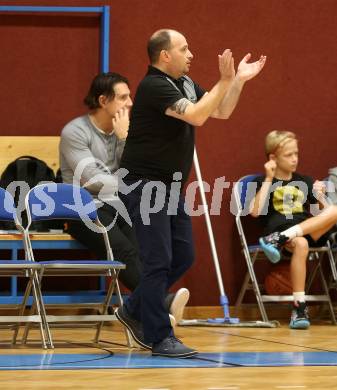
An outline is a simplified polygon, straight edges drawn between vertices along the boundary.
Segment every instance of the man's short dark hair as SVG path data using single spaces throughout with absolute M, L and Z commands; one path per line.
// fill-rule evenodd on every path
M 115 94 L 114 90 L 114 86 L 118 83 L 125 83 L 129 86 L 128 79 L 118 73 L 108 72 L 106 73 L 100 73 L 94 78 L 92 82 L 88 93 L 84 100 L 84 104 L 88 106 L 89 109 L 96 109 L 101 107 L 99 101 L 99 96 L 103 95 L 110 99 L 114 98 Z
M 156 63 L 158 61 L 160 53 L 162 50 L 166 50 L 170 49 L 171 44 L 171 40 L 169 31 L 167 30 L 160 30 L 153 35 L 152 35 L 148 42 L 147 49 L 150 62 L 152 64 Z

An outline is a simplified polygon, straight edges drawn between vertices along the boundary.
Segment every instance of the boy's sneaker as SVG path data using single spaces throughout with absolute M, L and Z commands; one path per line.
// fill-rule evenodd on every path
M 125 305 L 118 307 L 115 311 L 116 318 L 129 330 L 134 340 L 140 345 L 144 348 L 150 350 L 152 349 L 152 345 L 150 343 L 146 343 L 144 340 L 144 336 L 142 324 L 138 321 L 131 317 L 131 316 L 125 306 Z
M 292 329 L 308 329 L 310 325 L 310 322 L 308 312 L 308 308 L 305 302 L 296 302 L 298 303 L 294 304 L 292 312 L 290 321 L 289 326 Z
M 185 346 L 181 341 L 174 336 L 168 336 L 160 342 L 153 344 L 152 351 L 152 355 L 155 356 L 173 357 L 180 358 L 187 358 L 195 356 L 198 352 L 197 351 Z
M 281 248 L 289 239 L 288 237 L 283 235 L 278 232 L 274 232 L 267 236 L 259 238 L 259 242 L 263 251 L 269 260 L 273 263 L 277 263 L 281 258 Z

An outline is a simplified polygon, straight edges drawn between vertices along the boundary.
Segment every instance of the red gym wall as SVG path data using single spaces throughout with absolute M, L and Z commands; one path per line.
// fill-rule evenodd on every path
M 230 183 L 246 173 L 262 171 L 264 161 L 263 142 L 265 134 L 272 129 L 294 130 L 300 139 L 301 159 L 299 170 L 318 178 L 326 177 L 328 168 L 337 165 L 336 138 L 337 85 L 336 22 L 337 4 L 335 0 L 185 0 L 157 1 L 132 0 L 126 1 L 21 1 L 0 1 L 0 5 L 111 6 L 111 22 L 110 59 L 111 69 L 127 75 L 130 79 L 133 93 L 147 68 L 146 41 L 155 29 L 167 27 L 179 30 L 185 34 L 195 58 L 189 75 L 207 89 L 218 79 L 217 54 L 226 48 L 232 48 L 236 64 L 249 51 L 256 60 L 261 53 L 269 56 L 263 73 L 246 85 L 238 107 L 230 119 L 226 121 L 209 120 L 207 124 L 197 130 L 197 145 L 203 177 L 212 187 L 215 179 L 224 175 Z M 91 80 L 99 69 L 99 20 L 97 16 L 80 15 L 30 14 L 0 14 L 0 79 L 1 135 L 58 135 L 66 122 L 85 111 L 82 101 Z M 211 216 L 226 290 L 232 303 L 235 299 L 244 274 L 244 260 L 240 252 L 234 220 L 229 208 L 232 186 L 224 191 L 220 216 Z M 196 247 L 196 263 L 180 283 L 190 288 L 192 295 L 191 305 L 206 305 L 217 304 L 219 295 L 204 218 L 193 218 Z

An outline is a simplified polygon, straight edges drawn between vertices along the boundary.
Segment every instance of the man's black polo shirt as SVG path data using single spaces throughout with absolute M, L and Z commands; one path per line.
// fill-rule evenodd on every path
M 149 66 L 148 72 L 138 87 L 131 112 L 129 132 L 121 162 L 121 167 L 127 169 L 130 173 L 129 177 L 137 179 L 144 178 L 163 181 L 165 183 L 171 183 L 174 172 L 182 172 L 182 183 L 187 180 L 193 160 L 194 142 L 194 127 L 184 121 L 165 115 L 166 109 L 185 96 L 181 79 L 175 80 L 155 67 Z M 206 93 L 201 87 L 194 83 L 197 101 Z M 177 87 L 177 89 L 168 79 L 172 80 Z

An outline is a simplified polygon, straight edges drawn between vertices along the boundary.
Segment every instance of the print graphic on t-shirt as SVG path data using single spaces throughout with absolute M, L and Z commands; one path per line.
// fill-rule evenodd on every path
M 274 209 L 280 213 L 286 215 L 290 214 L 303 213 L 304 193 L 300 189 L 294 186 L 287 185 L 289 186 L 283 186 L 277 187 L 273 194 L 273 200 L 272 198 Z

